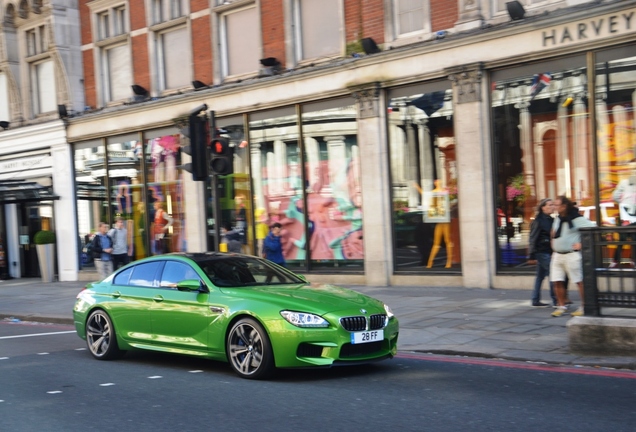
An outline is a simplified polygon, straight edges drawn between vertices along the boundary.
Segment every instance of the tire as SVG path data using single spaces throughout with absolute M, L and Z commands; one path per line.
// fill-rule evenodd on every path
M 120 357 L 123 353 L 118 346 L 114 327 L 110 318 L 106 312 L 102 310 L 96 310 L 90 314 L 86 324 L 86 339 L 88 348 L 93 357 L 99 360 L 108 360 Z
M 264 379 L 268 377 L 273 373 L 275 364 L 273 353 L 268 335 L 262 326 L 255 320 L 251 318 L 243 318 L 234 324 L 228 334 L 226 345 L 226 349 L 228 360 L 232 368 L 240 377 L 248 379 Z

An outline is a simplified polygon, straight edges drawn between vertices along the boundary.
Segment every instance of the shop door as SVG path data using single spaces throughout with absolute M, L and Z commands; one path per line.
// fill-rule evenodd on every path
M 36 246 L 33 242 L 33 238 L 36 233 L 41 230 L 53 230 L 52 221 L 52 207 L 50 204 L 34 203 L 23 203 L 19 205 L 19 223 L 20 237 L 19 237 L 21 260 L 21 273 L 23 277 L 40 277 L 39 263 Z

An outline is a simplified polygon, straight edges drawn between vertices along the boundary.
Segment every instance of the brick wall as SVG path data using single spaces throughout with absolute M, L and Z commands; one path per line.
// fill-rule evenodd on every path
M 453 28 L 458 19 L 458 0 L 430 0 L 431 22 L 432 31 L 435 32 L 441 30 L 447 30 Z
M 263 58 L 274 57 L 284 65 L 286 60 L 285 51 L 285 37 L 283 0 L 262 0 L 260 4 L 261 6 L 261 21 L 263 49 Z
M 191 20 L 192 36 L 192 54 L 194 79 L 201 81 L 207 85 L 211 85 L 213 81 L 213 51 L 211 37 L 211 23 L 209 15 L 204 15 L 203 17 Z
M 132 56 L 133 62 L 132 66 L 133 72 L 133 83 L 141 86 L 150 91 L 151 87 L 149 63 L 148 42 L 148 35 L 145 33 L 131 38 L 132 44 Z
M 379 44 L 384 42 L 384 0 L 361 0 L 361 4 L 363 24 L 362 26 L 363 30 L 363 37 L 368 37 L 373 38 L 375 42 Z
M 82 53 L 84 80 L 85 104 L 86 105 L 97 109 L 97 98 L 94 65 L 94 58 L 92 50 L 84 50 Z

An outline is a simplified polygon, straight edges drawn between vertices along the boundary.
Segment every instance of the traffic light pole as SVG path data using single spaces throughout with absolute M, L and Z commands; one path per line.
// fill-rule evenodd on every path
M 221 235 L 221 203 L 219 193 L 219 182 L 218 175 L 212 174 L 212 182 L 211 191 L 213 195 L 214 229 L 214 249 L 217 253 L 220 251 Z M 210 112 L 210 136 L 212 141 L 216 135 L 216 128 L 215 113 L 212 109 Z
M 214 196 L 214 219 L 215 223 L 214 236 L 214 250 L 218 252 L 220 250 L 219 246 L 221 242 L 221 224 L 222 220 L 221 215 L 221 207 L 219 193 L 219 183 L 217 175 L 212 175 L 212 188 Z

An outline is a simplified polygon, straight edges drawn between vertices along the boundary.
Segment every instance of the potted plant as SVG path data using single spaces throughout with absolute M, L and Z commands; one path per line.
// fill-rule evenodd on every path
M 38 231 L 34 236 L 33 241 L 36 245 L 42 281 L 46 283 L 53 282 L 54 272 L 54 244 L 56 240 L 55 233 L 47 230 Z

